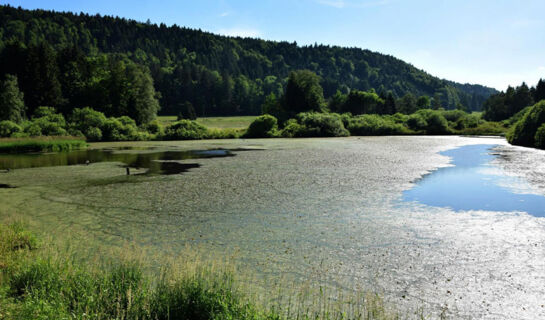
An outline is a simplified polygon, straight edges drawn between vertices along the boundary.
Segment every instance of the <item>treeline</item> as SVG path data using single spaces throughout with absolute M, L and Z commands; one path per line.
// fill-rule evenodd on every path
M 7 44 L 0 54 L 0 68 L 2 75 L 0 79 L 0 120 L 9 120 L 18 122 L 33 115 L 39 106 L 53 107 L 65 115 L 70 114 L 78 106 L 89 106 L 108 115 L 117 117 L 129 115 L 140 124 L 148 122 L 155 118 L 159 108 L 158 95 L 154 88 L 153 81 L 147 68 L 132 61 L 122 54 L 99 54 L 92 57 L 87 56 L 76 47 L 64 48 L 56 51 L 47 43 L 27 47 L 18 42 Z
M 324 96 L 324 90 L 321 84 L 320 77 L 308 70 L 299 70 L 290 73 L 284 93 L 278 97 L 273 94 L 267 96 L 262 108 L 263 113 L 273 115 L 282 122 L 302 112 L 325 112 L 348 113 L 355 115 L 369 114 L 388 115 L 399 113 L 407 115 L 414 113 L 421 109 L 445 109 L 441 104 L 441 100 L 437 95 L 432 98 L 425 95 L 418 97 L 412 93 L 408 93 L 397 99 L 392 91 L 382 91 L 378 93 L 373 89 L 367 91 L 353 90 L 346 94 L 338 91 L 327 101 Z M 458 104 L 457 109 L 468 111 L 463 105 Z
M 354 90 L 368 91 L 374 88 L 378 93 L 390 93 L 397 99 L 409 93 L 419 96 L 435 97 L 443 107 L 450 109 L 460 106 L 473 110 L 479 109 L 483 101 L 496 90 L 476 85 L 463 85 L 433 77 L 396 58 L 360 49 L 318 45 L 301 47 L 294 43 L 225 37 L 201 31 L 161 24 L 141 23 L 132 20 L 96 15 L 65 13 L 37 10 L 31 11 L 0 5 L 0 49 L 3 55 L 0 77 L 4 78 L 6 74 L 16 75 L 29 112 L 41 105 L 55 107 L 66 115 L 73 109 L 89 106 L 110 116 L 128 115 L 143 123 L 145 119 L 132 114 L 131 95 L 134 90 L 130 72 L 138 73 L 143 87 L 151 83 L 155 92 L 149 92 L 159 103 L 162 114 L 194 113 L 198 116 L 260 114 L 262 105 L 270 95 L 280 96 L 286 86 L 289 73 L 294 70 L 307 69 L 319 75 L 325 98 L 329 99 L 339 92 L 344 95 Z M 26 51 L 27 62 L 13 64 L 17 50 Z M 51 61 L 42 65 L 46 68 L 26 67 L 26 63 L 41 60 Z M 49 79 L 40 88 L 29 84 L 36 82 L 35 77 Z M 49 92 L 50 96 L 44 96 L 43 90 Z
M 537 102 L 545 99 L 545 82 L 541 78 L 536 86 L 529 88 L 527 84 L 523 83 L 519 86 L 515 88 L 509 86 L 507 90 L 490 96 L 485 102 L 483 106 L 484 118 L 491 121 L 499 121 L 507 119 L 513 116 L 525 108 L 530 106 Z
M 270 94 L 261 108 L 265 115 L 259 118 L 246 130 L 211 130 L 194 121 L 195 113 L 186 113 L 178 115 L 178 121 L 165 128 L 148 113 L 142 113 L 140 109 L 131 109 L 131 113 L 149 115 L 148 119 L 142 116 L 138 122 L 127 116 L 116 116 L 115 108 L 107 108 L 105 113 L 89 107 L 66 110 L 64 114 L 51 107 L 37 106 L 29 120 L 24 118 L 25 106 L 22 93 L 18 90 L 16 76 L 7 76 L 0 88 L 0 109 L 4 110 L 4 120 L 0 122 L 0 137 L 56 136 L 84 136 L 90 141 L 163 140 L 174 140 L 219 138 L 256 137 L 323 137 L 357 135 L 437 134 L 502 134 L 507 129 L 500 124 L 487 123 L 479 115 L 466 113 L 462 110 L 445 110 L 438 99 L 425 96 L 417 97 L 410 93 L 398 99 L 390 92 L 377 94 L 373 89 L 366 91 L 352 90 L 347 94 L 337 92 L 330 100 L 325 100 L 319 76 L 308 70 L 298 70 L 289 74 L 285 91 L 278 96 Z M 149 101 L 153 101 L 153 91 L 148 82 L 148 87 Z M 149 102 L 155 109 L 156 103 Z M 134 88 L 127 91 L 132 93 Z

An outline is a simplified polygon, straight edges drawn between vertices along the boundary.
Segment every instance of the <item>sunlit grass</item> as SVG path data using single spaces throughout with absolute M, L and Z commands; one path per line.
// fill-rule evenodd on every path
M 269 284 L 265 291 L 257 290 L 247 273 L 241 273 L 227 260 L 201 256 L 196 250 L 190 251 L 178 258 L 164 258 L 162 268 L 153 268 L 145 251 L 129 246 L 104 252 L 100 256 L 81 258 L 67 246 L 49 240 L 40 242 L 19 223 L 0 226 L 0 319 L 236 319 L 400 319 L 399 315 L 388 310 L 380 296 L 372 294 L 345 294 L 325 287 L 309 285 L 297 288 L 288 288 L 280 284 Z
M 197 118 L 197 122 L 211 129 L 246 129 L 250 124 L 250 123 L 256 119 L 256 116 L 230 116 L 226 117 L 207 117 Z M 167 126 L 177 121 L 177 116 L 158 116 L 157 119 L 163 126 Z
M 32 152 L 41 152 L 50 151 L 54 152 L 76 150 L 85 148 L 87 145 L 86 141 L 79 137 L 50 137 L 13 138 L 4 138 L 0 139 L 0 153 L 9 153 Z

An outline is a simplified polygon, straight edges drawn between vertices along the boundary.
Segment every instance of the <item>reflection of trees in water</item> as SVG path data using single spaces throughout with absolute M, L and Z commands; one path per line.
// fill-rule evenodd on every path
M 133 153 L 125 152 L 116 152 L 112 150 L 85 150 L 59 153 L 47 153 L 4 155 L 0 156 L 0 169 L 5 169 L 9 168 L 14 169 L 42 167 L 63 166 L 71 165 L 88 164 L 103 162 L 121 162 L 127 167 L 148 169 L 147 174 L 176 174 L 184 172 L 192 168 L 198 168 L 200 164 L 194 163 L 183 163 L 175 162 L 180 160 L 210 158 L 235 156 L 229 150 L 180 151 L 148 152 Z

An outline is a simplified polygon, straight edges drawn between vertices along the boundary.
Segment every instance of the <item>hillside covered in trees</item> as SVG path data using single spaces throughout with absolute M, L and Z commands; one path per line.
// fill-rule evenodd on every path
M 430 96 L 435 103 L 449 109 L 462 106 L 471 110 L 478 110 L 482 104 L 496 90 L 478 85 L 464 85 L 436 78 L 394 57 L 356 48 L 346 48 L 318 45 L 301 47 L 294 43 L 266 41 L 258 39 L 225 37 L 193 29 L 139 22 L 116 17 L 43 11 L 0 6 L 0 77 L 13 82 L 15 78 L 24 97 L 28 117 L 39 106 L 54 107 L 65 114 L 76 108 L 91 107 L 111 116 L 129 115 L 139 123 L 148 122 L 154 114 L 194 114 L 199 116 L 260 114 L 262 106 L 268 96 L 282 96 L 289 73 L 295 70 L 306 69 L 318 74 L 326 99 L 355 89 L 363 91 L 374 89 L 384 100 L 389 96 L 399 99 L 409 93 L 416 96 Z

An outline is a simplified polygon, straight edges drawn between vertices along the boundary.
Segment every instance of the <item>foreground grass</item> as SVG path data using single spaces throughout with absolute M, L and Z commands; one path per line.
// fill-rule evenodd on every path
M 85 141 L 80 138 L 72 137 L 34 137 L 32 138 L 10 138 L 0 139 L 0 153 L 11 153 L 34 152 L 51 152 L 68 151 L 86 148 L 87 144 Z
M 309 295 L 298 295 L 293 299 L 285 296 L 281 303 L 266 307 L 244 293 L 234 277 L 235 271 L 213 269 L 194 261 L 175 263 L 161 271 L 156 278 L 145 272 L 146 268 L 141 262 L 122 259 L 88 263 L 76 260 L 73 255 L 60 253 L 59 248 L 39 241 L 19 224 L 0 225 L 0 319 L 255 319 L 399 319 L 398 315 L 393 315 L 386 311 L 381 300 L 375 296 L 364 296 L 350 301 L 331 299 L 322 293 L 312 301 L 314 305 L 306 303 L 301 298 Z

